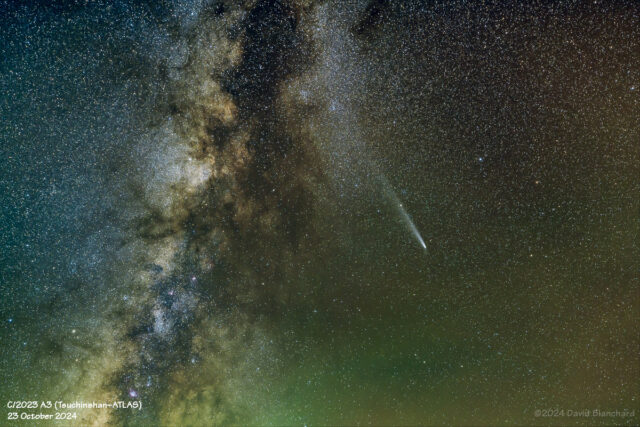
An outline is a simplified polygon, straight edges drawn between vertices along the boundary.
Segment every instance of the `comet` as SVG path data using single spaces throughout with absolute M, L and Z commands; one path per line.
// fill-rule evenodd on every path
M 381 175 L 381 181 L 384 194 L 389 198 L 396 209 L 407 228 L 416 238 L 423 249 L 426 251 L 427 247 L 418 229 L 400 200 L 393 188 L 384 175 Z
M 424 250 L 428 249 L 427 248 L 425 243 L 417 228 L 404 207 L 400 202 L 397 207 L 402 218 L 404 223 L 405 223 L 410 231 L 416 238 Z

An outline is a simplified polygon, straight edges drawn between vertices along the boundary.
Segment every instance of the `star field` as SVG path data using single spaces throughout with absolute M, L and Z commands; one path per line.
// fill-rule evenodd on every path
M 0 400 L 142 401 L 143 410 L 78 409 L 73 425 L 637 425 L 640 419 L 638 243 L 640 196 L 640 6 L 634 1 L 499 2 L 354 0 L 350 1 L 279 0 L 88 1 L 0 2 L 0 340 Z M 565 410 L 550 417 L 539 410 Z M 595 417 L 593 410 L 614 412 Z

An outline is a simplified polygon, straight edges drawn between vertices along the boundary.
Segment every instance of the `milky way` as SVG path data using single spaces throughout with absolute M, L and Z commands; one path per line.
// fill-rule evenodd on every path
M 2 421 L 10 415 L 6 402 L 19 400 L 142 401 L 143 410 L 78 409 L 74 425 L 497 425 L 638 424 L 640 416 L 638 212 L 640 208 L 640 7 L 634 1 L 582 2 L 431 2 L 278 0 L 142 2 L 0 2 L 0 118 L 0 234 Z M 597 410 L 607 413 L 602 417 L 569 416 L 567 411 Z

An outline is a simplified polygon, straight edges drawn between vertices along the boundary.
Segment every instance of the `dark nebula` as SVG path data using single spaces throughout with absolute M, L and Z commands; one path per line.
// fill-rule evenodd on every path
M 0 2 L 0 160 L 1 398 L 8 423 L 11 401 L 143 402 L 143 409 L 80 408 L 71 425 L 637 425 L 640 420 L 639 260 L 640 156 L 640 5 L 633 1 L 508 2 L 352 1 L 278 0 Z

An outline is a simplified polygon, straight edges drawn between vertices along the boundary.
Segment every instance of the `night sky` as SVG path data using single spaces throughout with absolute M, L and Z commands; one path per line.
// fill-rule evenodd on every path
M 636 1 L 443 1 L 337 0 L 20 1 L 0 0 L 0 331 L 0 426 L 9 423 L 7 401 L 143 401 L 143 410 L 77 409 L 77 419 L 53 425 L 580 425 L 639 425 L 640 417 L 640 3 Z M 593 411 L 618 411 L 618 415 L 594 416 Z M 591 416 L 568 416 L 589 409 Z M 564 410 L 563 415 L 537 411 Z

